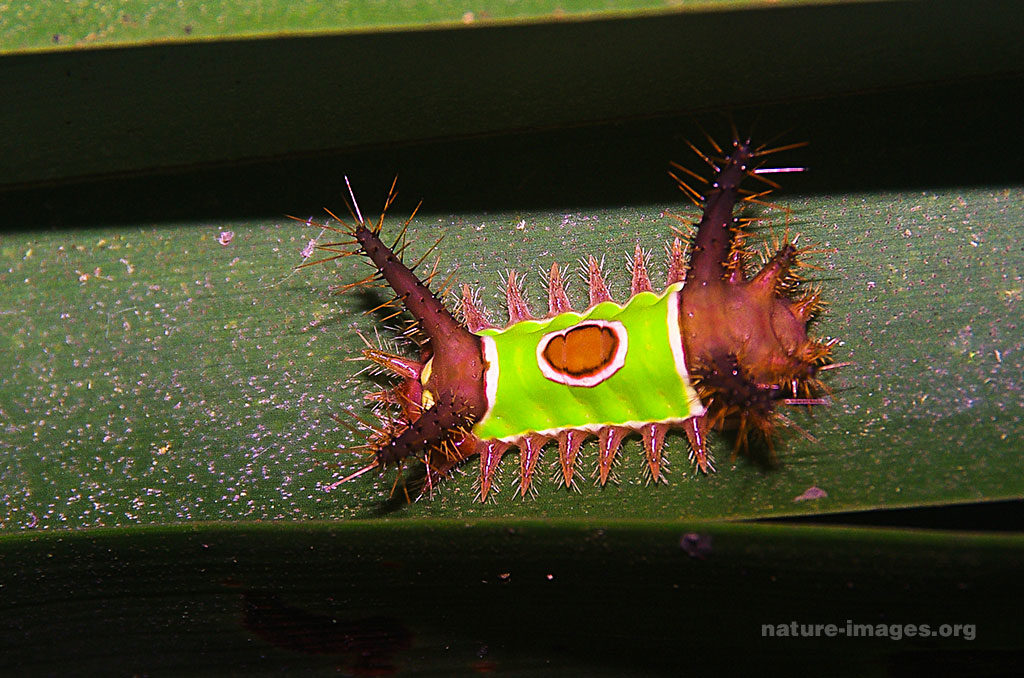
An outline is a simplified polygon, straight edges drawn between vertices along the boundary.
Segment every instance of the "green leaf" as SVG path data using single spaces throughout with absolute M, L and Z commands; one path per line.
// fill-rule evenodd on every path
M 501 134 L 721 110 L 754 103 L 817 99 L 938 82 L 957 82 L 1019 73 L 1021 6 L 1012 0 L 976 3 L 858 2 L 609 2 L 602 0 L 474 3 L 480 22 L 461 24 L 466 6 L 434 1 L 297 3 L 290 0 L 264 0 L 256 5 L 244 1 L 213 3 L 23 3 L 0 10 L 0 90 L 11 104 L 3 111 L 0 187 L 258 161 L 275 158 Z M 974 103 L 952 87 L 956 107 Z M 944 97 L 937 111 L 951 105 Z M 936 109 L 921 111 L 927 120 Z
M 371 668 L 404 674 L 459 675 L 496 671 L 506 675 L 650 675 L 707 674 L 717 670 L 825 675 L 884 675 L 904 666 L 937 674 L 953 666 L 1004 674 L 1015 668 L 1022 611 L 1013 596 L 1023 545 L 1020 536 L 809 528 L 749 524 L 563 520 L 537 521 L 424 521 L 182 526 L 6 535 L 0 557 L 4 578 L 0 669 L 34 675 L 72 666 L 77 674 L 194 674 L 367 673 Z
M 0 378 L 7 464 L 3 470 L 3 528 L 106 526 L 200 520 L 308 519 L 381 515 L 430 516 L 754 517 L 1022 497 L 1018 438 L 1022 429 L 1021 253 L 1018 236 L 1023 207 L 1018 168 L 1007 156 L 983 157 L 976 150 L 1005 143 L 1019 81 L 956 85 L 970 107 L 941 109 L 950 86 L 759 108 L 760 129 L 794 127 L 814 145 L 779 159 L 811 170 L 791 177 L 774 200 L 791 211 L 765 209 L 764 239 L 790 227 L 818 249 L 810 274 L 831 306 L 814 328 L 817 335 L 839 338 L 835 360 L 852 363 L 829 374 L 835 404 L 808 417 L 796 412 L 784 437 L 780 470 L 765 471 L 743 461 L 732 464 L 727 439 L 714 441 L 720 472 L 707 478 L 692 473 L 681 437 L 669 441 L 670 485 L 646 487 L 637 443 L 626 444 L 615 484 L 601 489 L 583 483 L 579 495 L 542 482 L 535 500 L 515 499 L 516 461 L 503 462 L 503 492 L 494 504 L 476 504 L 472 466 L 426 501 L 406 506 L 401 490 L 389 501 L 395 477 L 366 477 L 326 493 L 324 487 L 365 463 L 358 455 L 316 451 L 361 443 L 331 417 L 361 406 L 371 382 L 356 375 L 360 337 L 391 334 L 362 312 L 384 300 L 370 294 L 330 295 L 329 286 L 357 281 L 371 271 L 355 258 L 294 272 L 309 238 L 327 236 L 280 215 L 320 216 L 322 205 L 343 208 L 345 172 L 353 176 L 365 213 L 372 214 L 398 170 L 403 194 L 387 227 L 393 234 L 421 196 L 428 202 L 409 227 L 410 257 L 419 257 L 441 234 L 441 274 L 480 288 L 491 311 L 500 312 L 501 275 L 593 254 L 607 257 L 613 272 L 637 241 L 656 251 L 679 223 L 666 210 L 686 212 L 664 171 L 669 160 L 689 158 L 679 130 L 702 134 L 691 120 L 674 118 L 343 154 L 7 192 L 4 211 L 13 227 L 56 222 L 58 230 L 13 232 L 2 238 L 4 351 L 9 367 Z M 870 117 L 884 107 L 904 112 L 899 121 Z M 825 490 L 827 498 L 797 502 L 811 486 Z M 611 284 L 620 298 L 627 293 L 621 273 Z
M 5 526 L 75 527 L 192 520 L 301 519 L 375 515 L 473 516 L 536 515 L 748 517 L 1021 497 L 1024 486 L 1020 466 L 1022 335 L 1019 328 L 1022 260 L 1015 232 L 991 224 L 1016 222 L 1023 204 L 1018 187 L 985 187 L 791 197 L 780 203 L 794 211 L 788 225 L 821 251 L 812 261 L 830 309 L 814 327 L 817 335 L 840 338 L 835 360 L 853 363 L 827 375 L 835 403 L 808 416 L 792 412 L 779 471 L 765 471 L 745 461 L 730 463 L 728 440 L 716 438 L 719 473 L 706 477 L 692 472 L 681 436 L 669 440 L 670 485 L 646 487 L 638 441 L 625 444 L 615 484 L 600 489 L 583 482 L 578 495 L 543 481 L 534 500 L 513 497 L 518 464 L 507 456 L 501 473 L 505 492 L 492 504 L 475 503 L 474 466 L 420 503 L 386 502 L 395 476 L 368 476 L 326 493 L 323 487 L 366 462 L 360 455 L 316 451 L 362 443 L 331 417 L 359 407 L 374 382 L 356 375 L 365 365 L 355 361 L 364 337 L 393 335 L 364 312 L 387 298 L 372 294 L 330 295 L 329 286 L 357 281 L 371 271 L 357 257 L 296 271 L 301 251 L 320 231 L 285 219 L 219 219 L 6 236 L 3 245 L 4 314 L 12 323 L 4 350 L 12 359 L 3 380 L 6 439 L 14 453 L 5 474 Z M 442 234 L 440 274 L 483 289 L 485 304 L 500 315 L 501 273 L 566 263 L 585 253 L 607 254 L 614 293 L 627 295 L 623 261 L 636 240 L 657 251 L 678 222 L 664 212 L 686 208 L 672 204 L 420 214 L 409 224 L 410 257 L 417 258 Z M 781 210 L 770 210 L 764 236 L 788 226 Z M 365 193 L 363 211 L 383 199 L 384 184 Z M 814 485 L 829 496 L 809 502 L 796 499 Z M 528 289 L 539 304 L 541 290 L 536 276 Z M 590 446 L 583 467 L 594 464 L 597 452 Z M 396 215 L 388 229 L 396 235 L 402 219 Z
M 237 0 L 217 0 L 196 6 L 175 2 L 144 0 L 126 0 L 115 4 L 46 2 L 0 7 L 0 52 L 62 50 L 159 43 L 191 43 L 215 40 L 238 40 L 287 36 L 324 35 L 370 32 L 492 26 L 618 18 L 657 17 L 675 14 L 704 14 L 716 11 L 820 5 L 820 0 L 682 0 L 669 3 L 646 0 L 586 0 L 562 3 L 545 0 L 478 0 L 471 4 L 439 0 L 429 1 L 383 2 L 372 0 L 301 2 L 266 1 L 255 5 Z
M 737 667 L 828 675 L 983 669 L 1006 674 L 1019 648 L 1020 613 L 1014 597 L 1021 537 L 732 523 L 725 520 L 1022 497 L 1022 200 L 1020 3 L 998 2 L 642 2 L 336 3 L 27 3 L 0 5 L 0 212 L 5 220 L 0 246 L 0 673 L 244 673 L 397 671 L 674 675 Z M 832 406 L 790 415 L 776 471 L 729 459 L 728 437 L 713 439 L 719 473 L 694 475 L 681 437 L 669 440 L 670 485 L 645 487 L 638 445 L 626 444 L 614 485 L 572 493 L 542 480 L 533 499 L 513 498 L 515 459 L 503 462 L 503 491 L 492 504 L 475 503 L 472 466 L 429 499 L 407 506 L 391 475 L 322 488 L 361 465 L 359 456 L 316 451 L 360 442 L 333 416 L 361 406 L 370 382 L 349 359 L 382 327 L 364 312 L 384 299 L 329 291 L 371 272 L 354 258 L 295 272 L 314 229 L 286 219 L 344 209 L 345 174 L 353 179 L 364 213 L 373 215 L 396 174 L 402 194 L 386 227 L 393 234 L 421 197 L 425 205 L 410 225 L 410 256 L 419 256 L 440 236 L 440 274 L 477 287 L 497 315 L 503 272 L 606 254 L 615 294 L 625 295 L 624 256 L 638 241 L 657 252 L 688 208 L 665 174 L 669 161 L 694 162 L 683 140 L 728 139 L 731 121 L 756 140 L 811 141 L 778 162 L 810 171 L 781 177 L 783 186 L 754 240 L 797 230 L 816 250 L 807 273 L 830 304 L 813 331 L 837 339 Z M 762 624 L 971 624 L 977 638 L 768 641 Z M 528 291 L 539 307 L 543 291 L 533 276 Z M 797 502 L 813 486 L 828 495 Z

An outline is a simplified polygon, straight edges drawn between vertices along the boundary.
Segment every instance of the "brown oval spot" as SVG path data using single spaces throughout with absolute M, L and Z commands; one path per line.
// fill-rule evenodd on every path
M 613 360 L 619 345 L 619 338 L 611 328 L 594 324 L 577 326 L 551 338 L 543 352 L 543 357 L 555 372 L 574 377 L 584 377 L 596 374 L 607 367 Z

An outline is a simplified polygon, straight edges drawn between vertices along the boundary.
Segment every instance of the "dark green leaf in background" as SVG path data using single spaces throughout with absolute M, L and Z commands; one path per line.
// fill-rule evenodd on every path
M 475 672 L 675 675 L 720 667 L 824 675 L 954 670 L 960 675 L 1004 673 L 1018 659 L 1020 536 L 740 524 L 720 520 L 830 514 L 841 511 L 1017 500 L 1024 494 L 1019 440 L 1024 429 L 1024 272 L 1022 171 L 1020 5 L 993 3 L 490 3 L 469 8 L 441 3 L 0 4 L 0 438 L 0 672 L 119 674 L 354 672 L 383 668 L 441 675 Z M 498 318 L 504 272 L 529 272 L 528 295 L 541 308 L 539 268 L 604 254 L 615 295 L 626 295 L 625 257 L 637 241 L 658 254 L 687 205 L 665 173 L 671 159 L 699 168 L 684 140 L 727 139 L 731 121 L 758 140 L 811 141 L 777 160 L 809 171 L 783 177 L 783 187 L 755 237 L 770 241 L 788 228 L 817 249 L 807 273 L 829 303 L 813 332 L 837 339 L 832 406 L 790 415 L 776 470 L 729 458 L 729 436 L 714 438 L 719 473 L 694 475 L 681 436 L 669 439 L 670 484 L 646 486 L 638 441 L 625 444 L 614 484 L 568 492 L 545 477 L 527 501 L 513 496 L 517 463 L 506 458 L 496 502 L 475 503 L 474 464 L 424 502 L 388 499 L 395 476 L 365 477 L 326 493 L 323 487 L 360 465 L 360 457 L 316 451 L 359 442 L 331 416 L 360 411 L 370 383 L 352 358 L 380 324 L 362 313 L 382 297 L 330 290 L 370 272 L 356 258 L 294 272 L 314 229 L 284 218 L 344 209 L 344 175 L 352 178 L 364 213 L 375 214 L 396 174 L 401 195 L 388 222 L 394 233 L 421 198 L 425 204 L 410 225 L 411 257 L 445 236 L 438 250 L 442 274 L 483 290 L 483 301 Z M 764 641 L 760 624 L 793 620 L 841 624 L 856 623 L 976 623 L 977 639 Z

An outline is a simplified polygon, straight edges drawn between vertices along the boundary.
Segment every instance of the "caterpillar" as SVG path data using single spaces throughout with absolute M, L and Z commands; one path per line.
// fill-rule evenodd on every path
M 659 292 L 652 287 L 644 252 L 638 243 L 632 256 L 630 298 L 621 304 L 612 299 L 596 258 L 586 262 L 590 306 L 574 311 L 566 294 L 564 270 L 554 263 L 547 276 L 548 310 L 542 318 L 531 315 L 515 272 L 509 272 L 505 291 L 510 322 L 502 328 L 490 324 L 468 287 L 462 286 L 457 318 L 429 288 L 432 275 L 424 281 L 400 258 L 405 246 L 405 227 L 390 248 L 380 239 L 384 215 L 396 196 L 393 182 L 379 221 L 365 223 L 350 187 L 352 223 L 329 213 L 331 223 L 305 223 L 342 234 L 344 239 L 317 246 L 327 257 L 301 264 L 305 267 L 360 253 L 376 269 L 370 277 L 344 287 L 386 283 L 411 316 L 421 337 L 418 359 L 368 345 L 362 357 L 398 376 L 398 385 L 366 396 L 395 412 L 373 427 L 367 446 L 373 460 L 332 487 L 371 471 L 423 460 L 425 485 L 432 487 L 469 458 L 479 456 L 478 500 L 485 502 L 495 489 L 495 472 L 505 452 L 519 449 L 519 495 L 531 492 L 542 447 L 557 442 L 561 484 L 575 488 L 579 453 L 586 438 L 597 437 L 597 483 L 606 484 L 624 438 L 639 433 L 651 480 L 665 482 L 664 441 L 669 430 L 681 428 L 689 442 L 689 458 L 703 474 L 715 470 L 708 448 L 708 430 L 736 429 L 734 454 L 750 452 L 749 437 L 763 442 L 774 460 L 773 436 L 778 422 L 791 423 L 777 411 L 778 405 L 809 406 L 827 403 L 819 372 L 832 366 L 830 352 L 836 341 L 808 338 L 807 323 L 822 306 L 819 289 L 800 293 L 799 256 L 811 251 L 786 235 L 773 253 L 766 249 L 758 272 L 749 271 L 746 226 L 755 219 L 736 215 L 738 204 L 759 202 L 778 185 L 765 175 L 786 168 L 764 168 L 767 156 L 802 144 L 769 148 L 736 139 L 727 155 L 713 140 L 714 155 L 690 146 L 715 173 L 711 180 L 674 162 L 672 166 L 708 186 L 702 193 L 671 171 L 680 189 L 703 210 L 694 239 L 687 249 L 678 236 L 668 248 L 667 285 Z M 763 181 L 769 188 L 758 193 L 740 187 L 746 177 Z

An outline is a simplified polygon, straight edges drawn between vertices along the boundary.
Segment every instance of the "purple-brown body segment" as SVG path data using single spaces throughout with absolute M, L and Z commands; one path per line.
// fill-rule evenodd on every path
M 452 438 L 454 432 L 468 428 L 484 414 L 488 405 L 484 388 L 484 363 L 480 339 L 459 323 L 443 305 L 404 263 L 380 239 L 378 234 L 360 223 L 351 233 L 361 248 L 418 323 L 419 327 L 429 338 L 429 349 L 432 353 L 432 368 L 429 380 L 424 386 L 433 394 L 435 406 L 425 410 L 398 435 L 387 440 L 377 452 L 379 464 L 387 465 L 437 449 Z
M 747 280 L 745 272 L 747 252 L 741 242 L 739 221 L 732 212 L 740 196 L 740 182 L 753 171 L 750 166 L 759 155 L 747 142 L 738 142 L 704 199 L 704 211 L 693 247 L 685 288 L 680 292 L 683 311 L 680 322 L 688 366 L 708 410 L 707 419 L 720 429 L 727 420 L 739 419 L 740 443 L 745 445 L 748 428 L 757 429 L 769 443 L 776 400 L 807 394 L 818 385 L 813 376 L 828 354 L 828 347 L 807 338 L 806 322 L 818 305 L 816 294 L 794 301 L 785 296 L 786 288 L 796 279 L 791 270 L 799 250 L 791 243 L 785 243 L 752 279 Z

